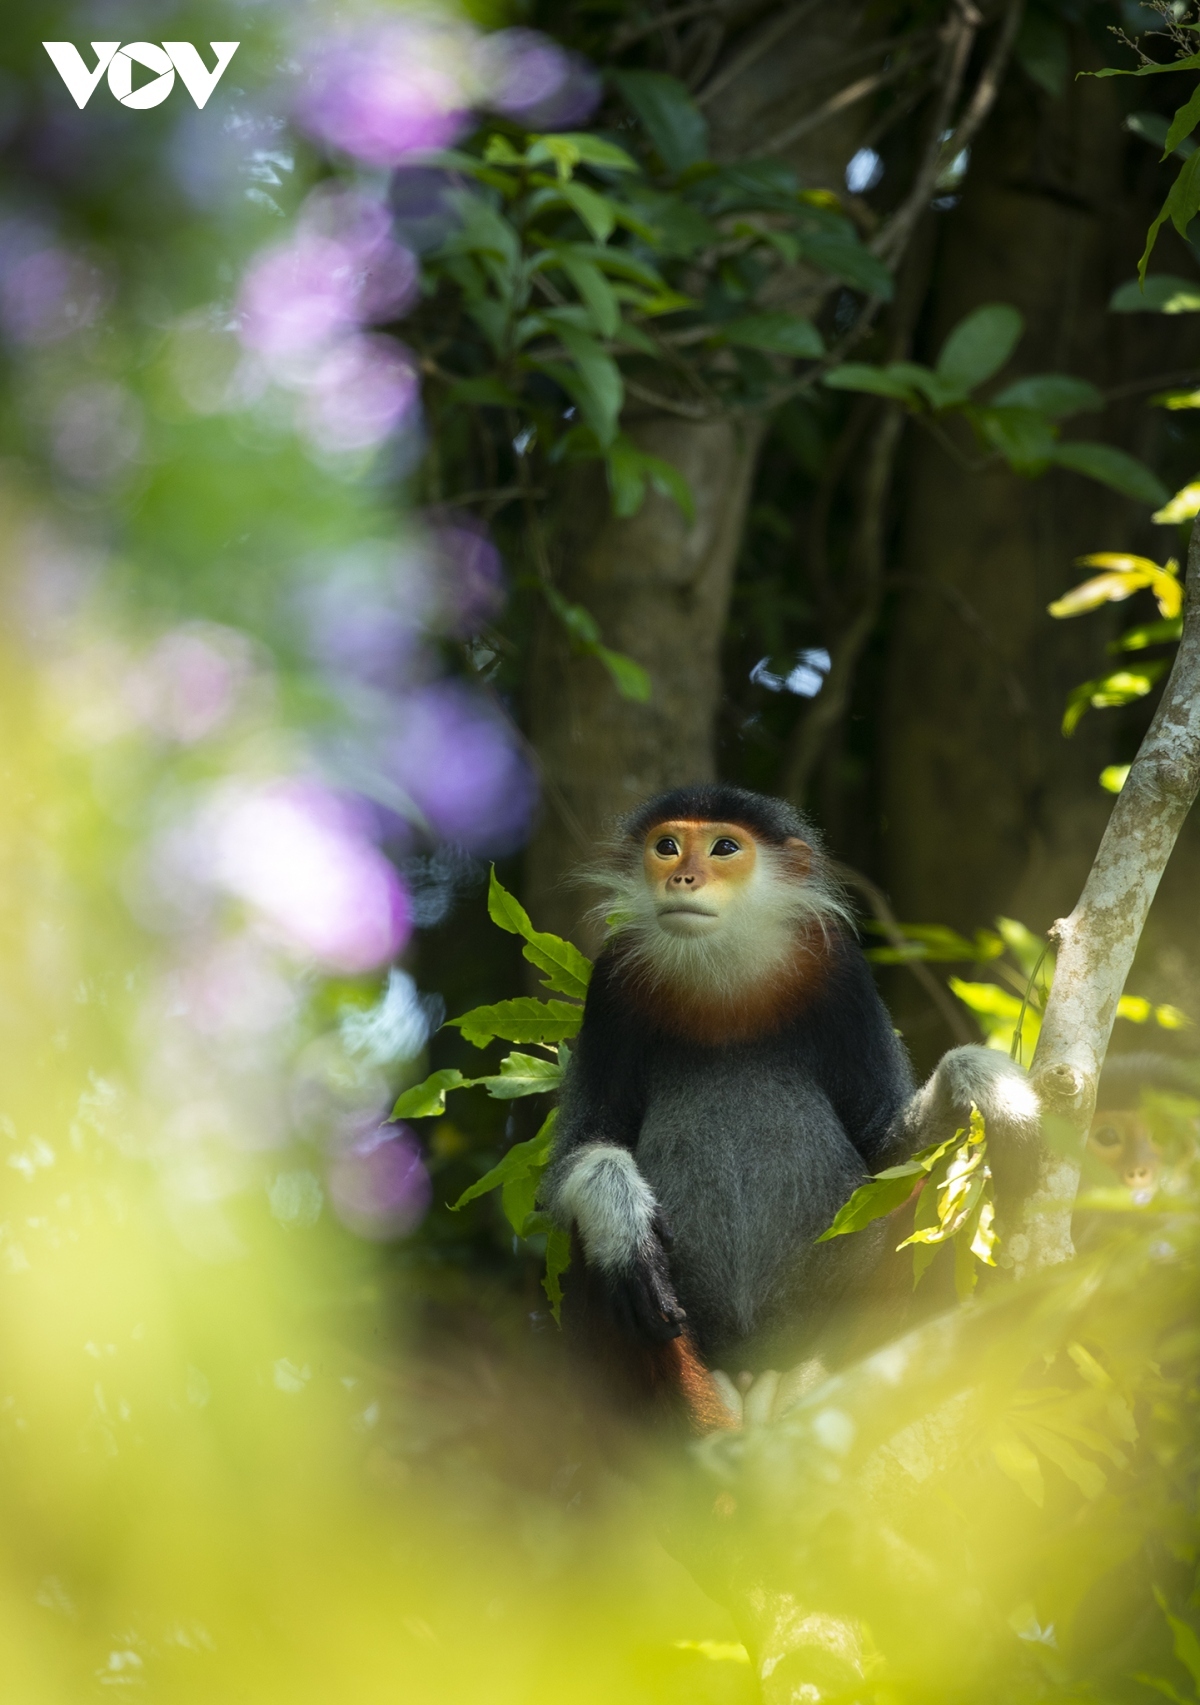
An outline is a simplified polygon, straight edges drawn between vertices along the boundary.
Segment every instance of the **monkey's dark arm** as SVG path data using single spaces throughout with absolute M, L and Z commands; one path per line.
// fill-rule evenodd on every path
M 797 1040 L 812 1075 L 826 1094 L 849 1139 L 863 1159 L 866 1171 L 877 1171 L 899 1159 L 904 1140 L 898 1127 L 914 1089 L 910 1065 L 857 942 L 839 933 L 831 936 L 822 981 L 798 1022 Z
M 667 1254 L 671 1241 L 670 1229 L 651 1188 L 639 1170 L 633 1154 L 644 1113 L 643 1040 L 624 1003 L 613 997 L 610 966 L 602 955 L 596 966 L 560 1103 L 553 1158 L 542 1185 L 541 1200 L 562 1227 L 577 1229 L 587 1263 L 601 1275 L 614 1319 L 633 1335 L 660 1342 L 679 1336 L 685 1318 L 670 1280 Z
M 878 1171 L 952 1135 L 967 1124 L 972 1104 L 982 1112 L 989 1137 L 989 1161 L 1002 1197 L 1017 1196 L 1030 1180 L 1040 1141 L 1039 1104 L 1025 1072 L 1001 1052 L 977 1044 L 947 1051 L 925 1084 L 915 1090 L 907 1057 L 873 982 L 869 967 L 857 945 L 843 937 L 831 957 L 830 973 L 811 1014 L 810 1025 L 816 1072 L 846 1131 L 871 1171 Z

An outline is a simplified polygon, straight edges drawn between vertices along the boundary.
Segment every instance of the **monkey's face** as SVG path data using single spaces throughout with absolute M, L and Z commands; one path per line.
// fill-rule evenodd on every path
M 1162 1153 L 1152 1136 L 1145 1118 L 1139 1111 L 1107 1109 L 1096 1114 L 1089 1133 L 1088 1146 L 1090 1153 L 1106 1167 L 1111 1169 L 1120 1184 L 1137 1193 L 1151 1191 L 1156 1183 L 1163 1161 Z
M 669 934 L 683 936 L 710 934 L 718 931 L 731 906 L 753 880 L 759 852 L 754 837 L 738 825 L 675 820 L 658 825 L 649 832 L 643 847 L 643 868 L 660 927 Z

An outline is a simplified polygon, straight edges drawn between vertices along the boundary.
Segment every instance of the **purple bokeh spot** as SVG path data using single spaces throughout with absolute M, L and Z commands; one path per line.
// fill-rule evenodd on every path
M 295 949 L 347 973 L 366 972 L 390 960 L 402 949 L 411 931 L 411 905 L 396 869 L 367 837 L 368 818 L 340 797 L 309 781 L 279 781 L 225 802 L 213 825 L 213 876 L 218 884 L 250 904 L 274 933 Z
M 515 849 L 525 839 L 538 794 L 534 774 L 516 743 L 515 736 L 485 699 L 458 683 L 445 681 L 430 686 L 404 700 L 402 732 L 384 745 L 384 769 L 407 792 L 441 838 L 458 843 L 473 852 L 497 854 Z
M 401 1237 L 413 1231 L 426 1214 L 432 1200 L 432 1186 L 417 1143 L 407 1125 L 386 1123 L 359 1137 L 331 1161 L 328 1177 L 329 1194 L 339 1220 L 358 1235 L 380 1241 Z
M 53 342 L 97 321 L 110 294 L 107 280 L 96 264 L 51 242 L 39 227 L 17 218 L 0 225 L 0 324 L 13 342 L 36 345 Z
M 321 566 L 321 574 L 298 598 L 311 653 L 331 674 L 385 688 L 396 686 L 419 651 L 430 606 L 430 565 L 424 551 L 391 544 L 380 551 L 365 546 Z
M 486 38 L 480 49 L 488 92 L 487 104 L 494 110 L 516 119 L 533 130 L 553 130 L 575 126 L 588 120 L 601 100 L 602 86 L 599 74 L 587 61 L 536 31 L 519 27 L 496 32 Z
M 395 318 L 412 302 L 416 287 L 416 263 L 411 253 L 382 235 L 363 230 L 335 236 L 316 230 L 302 230 L 294 240 L 269 249 L 257 258 L 246 275 L 240 297 L 240 336 L 245 346 L 275 362 L 307 356 L 354 332 L 359 324 Z M 386 221 L 386 211 L 378 209 L 380 219 Z
M 390 339 L 379 336 L 352 336 L 331 347 L 306 377 L 298 411 L 302 428 L 319 448 L 332 453 L 371 449 L 403 425 L 415 424 L 420 402 L 420 380 L 409 353 Z
M 415 17 L 331 36 L 308 55 L 304 81 L 296 103 L 296 118 L 308 132 L 373 167 L 395 166 L 412 153 L 449 146 L 466 126 L 470 104 L 468 54 L 462 32 L 430 19 Z
M 467 639 L 498 615 L 505 602 L 504 573 L 499 553 L 488 536 L 486 529 L 476 518 L 465 514 L 455 514 L 437 523 L 435 532 L 439 569 L 439 600 L 444 630 L 454 637 Z

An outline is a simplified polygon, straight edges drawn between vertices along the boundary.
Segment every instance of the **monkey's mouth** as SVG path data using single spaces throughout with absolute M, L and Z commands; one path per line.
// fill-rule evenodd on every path
M 674 918 L 696 918 L 716 922 L 720 913 L 702 907 L 694 903 L 663 904 L 656 908 L 659 919 Z

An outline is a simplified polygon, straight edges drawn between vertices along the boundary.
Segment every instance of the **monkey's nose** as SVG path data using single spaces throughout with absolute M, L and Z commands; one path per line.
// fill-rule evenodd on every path
M 1134 1190 L 1149 1188 L 1153 1181 L 1153 1171 L 1148 1165 L 1139 1165 L 1127 1168 L 1123 1175 L 1123 1181 L 1127 1188 Z
M 676 885 L 693 885 L 695 881 L 694 875 L 683 873 L 676 873 L 669 878 L 670 883 Z

